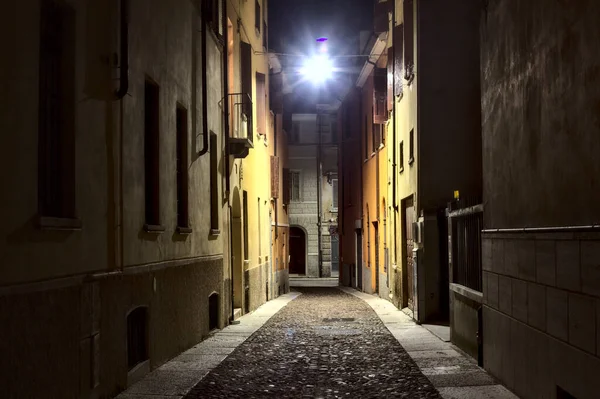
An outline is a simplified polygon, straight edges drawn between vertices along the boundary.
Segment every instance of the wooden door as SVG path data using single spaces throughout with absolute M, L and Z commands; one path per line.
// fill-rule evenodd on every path
M 414 300 L 414 272 L 413 255 L 414 241 L 412 225 L 414 221 L 414 210 L 412 197 L 404 201 L 404 221 L 403 232 L 405 252 L 405 278 L 403 279 L 405 283 L 406 303 L 409 309 L 413 310 Z

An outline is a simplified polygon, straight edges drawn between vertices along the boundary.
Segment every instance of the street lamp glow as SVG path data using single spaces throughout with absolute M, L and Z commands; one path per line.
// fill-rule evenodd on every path
M 331 59 L 324 55 L 316 55 L 309 58 L 305 61 L 304 66 L 300 69 L 300 73 L 307 79 L 315 83 L 321 83 L 331 78 L 333 71 L 333 63 Z

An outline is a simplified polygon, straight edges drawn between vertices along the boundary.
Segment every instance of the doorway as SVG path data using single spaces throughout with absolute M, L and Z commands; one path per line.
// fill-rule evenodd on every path
M 363 274 L 362 268 L 363 263 L 362 232 L 359 228 L 356 232 L 356 288 L 362 291 L 362 280 Z
M 379 279 L 380 269 L 380 260 L 379 245 L 379 241 L 378 220 L 373 222 L 374 229 L 375 259 L 375 291 L 377 295 L 380 295 Z
M 234 190 L 231 211 L 231 223 L 230 227 L 231 231 L 232 260 L 233 264 L 232 272 L 233 286 L 233 304 L 234 308 L 242 309 L 243 305 L 243 241 L 244 234 L 243 231 L 242 209 L 239 191 L 237 187 Z
M 402 201 L 403 216 L 402 233 L 402 237 L 403 247 L 406 252 L 403 261 L 402 277 L 403 293 L 402 307 L 407 307 L 411 310 L 414 310 L 414 271 L 413 256 L 414 242 L 413 231 L 414 213 L 413 200 L 412 196 Z
M 290 227 L 289 246 L 290 259 L 289 266 L 289 274 L 306 275 L 306 234 L 302 228 L 298 227 Z
M 339 277 L 339 237 L 336 235 L 331 235 L 331 276 L 334 277 Z

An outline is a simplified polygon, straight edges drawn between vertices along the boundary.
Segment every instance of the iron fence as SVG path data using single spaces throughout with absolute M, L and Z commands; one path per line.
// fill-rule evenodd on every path
M 483 205 L 479 204 L 461 209 L 455 209 L 449 208 L 447 214 L 448 220 L 450 276 L 453 283 L 461 285 L 482 293 L 482 279 L 481 232 L 483 228 Z

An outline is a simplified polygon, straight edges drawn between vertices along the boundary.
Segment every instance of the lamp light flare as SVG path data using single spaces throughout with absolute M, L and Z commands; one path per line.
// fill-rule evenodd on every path
M 333 61 L 324 55 L 316 55 L 309 58 L 305 61 L 304 66 L 300 69 L 300 73 L 307 79 L 315 83 L 321 83 L 331 78 L 333 73 Z

